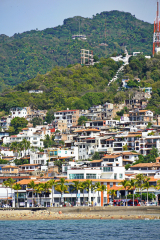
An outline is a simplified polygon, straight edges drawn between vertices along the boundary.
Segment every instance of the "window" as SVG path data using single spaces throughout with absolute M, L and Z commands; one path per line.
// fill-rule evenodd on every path
M 117 179 L 117 175 L 118 174 L 114 173 L 114 179 Z
M 119 176 L 120 180 L 121 179 L 123 178 L 123 174 L 120 173 Z
M 104 203 L 107 203 L 107 197 L 104 197 Z
M 96 179 L 96 174 L 86 174 L 86 179 Z
M 110 182 L 110 188 L 113 187 L 113 182 Z
M 112 171 L 112 167 L 103 167 L 103 172 L 108 172 Z
M 84 179 L 84 174 L 69 174 L 69 179 Z
M 109 162 L 114 162 L 114 159 L 109 159 Z

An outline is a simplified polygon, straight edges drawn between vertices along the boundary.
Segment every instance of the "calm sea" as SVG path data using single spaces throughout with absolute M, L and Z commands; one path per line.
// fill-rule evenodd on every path
M 86 240 L 94 240 L 105 239 L 110 240 L 114 239 L 118 240 L 133 239 L 137 240 L 138 239 L 148 240 L 152 239 L 156 240 L 160 239 L 160 220 L 54 220 L 52 221 L 0 221 L 0 239 L 5 240 L 10 240 L 45 239 L 53 239 Z

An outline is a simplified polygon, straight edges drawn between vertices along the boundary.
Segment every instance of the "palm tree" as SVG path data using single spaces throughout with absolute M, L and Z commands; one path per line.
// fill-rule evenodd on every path
M 3 187 L 4 185 L 7 189 L 7 206 L 8 204 L 8 192 L 9 182 L 7 180 L 3 182 L 2 185 Z
M 11 190 L 12 202 L 13 200 L 12 192 L 13 186 L 15 184 L 15 180 L 11 179 L 13 178 L 8 178 L 8 180 L 7 180 L 9 184 L 10 189 L 11 187 Z
M 50 185 L 48 181 L 43 184 L 43 189 L 45 193 L 45 197 L 46 197 L 46 193 L 50 193 L 50 192 L 49 188 L 50 190 Z
M 125 180 L 122 181 L 118 184 L 123 186 L 123 189 L 124 187 L 126 192 L 129 187 L 129 181 Z M 126 196 L 126 207 L 128 205 L 127 202 L 127 193 Z
M 157 184 L 155 187 L 155 189 L 160 190 L 160 179 L 159 181 L 158 179 Z
M 108 190 L 108 192 L 112 197 L 113 202 L 114 200 L 115 195 L 116 197 L 116 192 L 113 188 L 112 190 Z
M 52 179 L 48 181 L 49 185 L 52 189 L 52 208 L 53 206 L 53 190 L 54 192 L 53 186 L 54 188 L 57 184 L 55 180 L 53 179 Z
M 133 207 L 134 205 L 134 190 L 136 186 L 136 180 L 135 179 L 131 179 L 129 182 L 129 189 L 131 189 L 132 190 L 133 188 Z
M 26 151 L 30 146 L 30 141 L 28 141 L 24 138 L 22 141 L 23 147 L 24 145 L 25 153 L 25 157 L 26 155 Z
M 20 143 L 19 141 L 18 148 L 20 152 L 21 153 L 24 149 L 24 145 L 22 141 Z M 20 157 L 21 157 L 21 156 L 20 155 Z
M 14 151 L 12 152 L 17 152 L 18 154 L 18 142 L 12 142 L 10 145 L 10 149 Z
M 86 189 L 86 182 L 82 182 L 81 185 L 81 190 L 83 190 L 83 206 L 85 202 L 84 194 L 84 190 Z
M 41 194 L 43 190 L 43 188 L 42 184 L 37 184 L 35 190 L 35 192 L 37 193 L 38 203 L 38 207 L 39 205 L 39 194 Z
M 78 193 L 78 189 L 79 191 L 81 188 L 81 183 L 78 181 L 73 181 L 74 184 L 72 184 L 73 188 L 73 192 L 75 189 Z M 78 197 L 77 196 L 77 198 L 78 198 Z M 78 200 L 78 202 L 79 202 L 79 201 Z
M 34 198 L 33 200 L 34 196 L 33 195 L 35 191 L 36 187 L 36 185 L 33 180 L 31 181 L 29 182 L 31 183 L 28 183 L 27 187 L 31 189 L 32 189 L 32 208 L 34 205 Z
M 101 190 L 99 190 L 101 186 L 101 183 L 100 182 L 96 182 L 95 185 L 95 190 L 98 191 L 98 199 L 100 199 L 99 192 Z
M 30 142 L 31 141 L 27 141 L 26 146 L 27 151 L 28 149 L 28 154 L 29 154 Z
M 103 192 L 103 197 L 104 195 L 104 190 L 105 192 L 107 188 L 106 185 L 101 185 L 100 187 L 95 190 L 97 191 L 99 191 Z M 103 207 L 104 205 L 104 196 L 103 198 Z
M 136 186 L 140 189 L 141 195 L 141 202 L 142 200 L 142 192 L 143 182 L 145 178 L 146 177 L 142 174 L 137 174 L 136 177 Z
M 93 186 L 92 181 L 88 179 L 89 180 L 86 180 L 85 184 L 86 182 L 86 188 L 88 192 L 88 204 L 89 202 L 89 194 Z
M 17 208 L 18 206 L 18 190 L 22 189 L 21 188 L 20 184 L 15 183 L 17 184 L 13 185 L 13 189 L 17 191 Z
M 68 192 L 67 189 L 68 191 L 68 186 L 64 184 L 69 182 L 64 180 L 66 179 L 62 178 L 59 178 L 61 179 L 57 182 L 56 188 L 55 186 L 56 191 L 60 192 L 61 194 L 61 202 L 63 202 L 63 194 Z
M 142 189 L 147 189 L 147 205 L 148 203 L 148 189 L 153 186 L 150 186 L 149 182 L 150 178 L 148 177 L 147 176 L 144 180 L 144 183 L 142 185 Z

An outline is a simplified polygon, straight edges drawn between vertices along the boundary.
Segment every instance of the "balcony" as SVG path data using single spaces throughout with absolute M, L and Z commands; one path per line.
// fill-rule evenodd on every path
M 114 144 L 114 147 L 121 147 L 122 149 L 122 143 L 120 144 Z

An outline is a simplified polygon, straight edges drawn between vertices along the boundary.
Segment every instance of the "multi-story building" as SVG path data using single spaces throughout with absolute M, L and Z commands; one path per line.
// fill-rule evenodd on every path
M 129 114 L 129 119 L 132 125 L 132 121 L 135 125 L 136 121 L 138 123 L 144 122 L 148 123 L 149 122 L 153 122 L 153 112 L 149 110 L 141 110 L 137 109 L 133 111 L 130 111 Z
M 131 166 L 130 167 L 126 172 L 126 174 L 142 174 L 146 176 L 149 176 L 154 177 L 154 176 L 158 174 L 156 173 L 160 173 L 160 163 L 141 163 Z
M 0 121 L 0 127 L 5 130 L 9 128 L 10 124 L 12 119 L 10 115 L 8 116 L 3 116 Z M 2 134 L 8 134 L 6 133 L 2 132 L 4 133 Z
M 13 118 L 18 117 L 23 118 L 21 117 L 26 118 L 27 114 L 27 107 L 14 107 L 16 108 L 12 108 L 10 109 L 11 115 L 12 120 Z
M 11 175 L 20 173 L 19 172 L 19 168 L 15 166 L 7 165 L 1 168 L 2 170 L 1 169 L 2 174 L 6 174 L 9 175 L 10 174 Z
M 113 117 L 113 108 L 114 108 L 112 103 L 107 103 L 107 102 L 103 105 L 102 114 L 102 119 L 110 119 L 110 121 Z
M 48 149 L 44 149 L 44 152 L 31 152 L 30 155 L 30 163 L 33 164 L 37 164 L 46 165 L 47 163 L 47 161 L 54 163 L 55 160 L 62 159 L 71 159 L 78 160 L 78 148 L 74 146 L 70 148 L 58 148 Z
M 66 109 L 68 110 L 59 111 L 54 113 L 55 118 L 55 122 L 57 119 L 58 121 L 61 120 L 67 120 L 67 127 L 70 128 L 72 126 L 76 126 L 78 123 L 79 115 L 80 117 L 79 110 L 72 110 Z
M 27 109 L 27 116 L 26 117 L 27 121 L 30 121 L 34 118 L 38 118 L 42 119 L 41 125 L 42 123 L 43 125 L 43 119 L 44 121 L 46 116 L 47 110 L 38 110 L 32 109 L 29 107 L 25 108 Z
M 61 131 L 62 132 L 66 132 L 68 129 L 68 124 L 67 119 L 62 119 L 64 120 L 54 120 L 52 124 L 55 129 Z
M 30 145 L 37 149 L 38 148 L 43 147 L 43 140 L 44 140 L 46 135 L 49 135 L 50 137 L 50 130 L 45 127 L 41 126 L 37 126 L 36 128 L 25 128 L 21 130 L 23 131 L 16 135 L 12 135 L 8 137 L 4 137 L 3 139 L 3 143 L 5 144 L 15 142 L 19 142 L 23 141 L 23 139 L 30 141 Z
M 145 155 L 149 154 L 153 147 L 157 149 L 160 154 L 160 136 L 151 136 L 143 137 L 143 135 L 141 139 L 140 137 L 139 148 L 140 154 Z
M 137 160 L 138 160 L 139 153 L 131 152 L 122 152 L 122 158 L 123 156 L 122 162 L 123 160 L 123 166 L 125 166 L 127 164 L 132 164 Z

